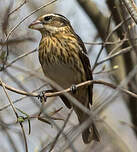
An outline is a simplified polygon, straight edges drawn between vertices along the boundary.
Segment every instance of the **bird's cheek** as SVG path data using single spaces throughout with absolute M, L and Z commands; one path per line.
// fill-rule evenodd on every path
M 52 33 L 56 33 L 58 30 L 59 29 L 55 26 L 54 26 L 47 24 L 43 27 L 47 30 L 45 31 L 48 31 Z

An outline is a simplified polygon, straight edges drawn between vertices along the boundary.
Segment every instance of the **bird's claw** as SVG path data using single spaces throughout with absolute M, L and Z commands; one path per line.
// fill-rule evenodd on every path
M 76 85 L 75 84 L 71 84 L 73 85 L 70 87 L 71 92 L 74 94 L 76 93 L 77 89 Z
M 41 102 L 45 101 L 46 103 L 47 98 L 45 94 L 48 93 L 50 93 L 54 91 L 52 90 L 45 90 L 41 92 L 40 93 L 38 96 L 38 100 L 39 98 Z
M 47 97 L 45 95 L 46 91 L 44 91 L 40 92 L 40 94 L 38 95 L 38 99 L 40 99 L 40 103 L 41 102 L 45 101 L 46 102 Z

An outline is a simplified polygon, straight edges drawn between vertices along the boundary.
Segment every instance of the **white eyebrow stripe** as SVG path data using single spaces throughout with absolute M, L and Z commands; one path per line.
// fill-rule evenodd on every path
M 60 17 L 66 20 L 69 20 L 67 18 L 61 15 L 61 16 L 57 14 L 47 14 L 42 17 L 51 16 Z

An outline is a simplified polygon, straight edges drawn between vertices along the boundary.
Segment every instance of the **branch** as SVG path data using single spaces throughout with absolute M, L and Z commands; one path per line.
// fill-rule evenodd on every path
M 81 88 L 79 87 L 87 86 L 95 84 L 99 84 L 107 86 L 113 89 L 118 89 L 122 92 L 127 94 L 135 98 L 137 98 L 137 94 L 134 93 L 123 88 L 118 87 L 110 83 L 100 80 L 90 80 L 83 82 L 76 85 L 76 88 Z M 23 95 L 37 97 L 40 95 L 36 93 L 30 93 L 20 90 L 14 88 L 5 84 L 6 83 L 0 82 L 0 86 L 4 85 L 6 89 L 7 89 L 13 92 Z M 48 93 L 50 92 L 44 94 L 44 96 L 49 97 L 59 96 L 64 94 L 67 93 L 72 92 L 71 86 L 70 88 L 65 89 L 63 90 L 51 93 Z
M 8 68 L 9 67 L 14 63 L 22 58 L 27 56 L 28 55 L 33 53 L 37 51 L 37 49 L 33 49 L 35 50 L 30 51 L 19 56 L 5 66 L 4 69 Z M 3 70 L 3 69 L 2 68 L 2 70 Z
M 122 92 L 127 94 L 137 99 L 137 94 L 134 93 L 127 90 L 123 88 L 118 87 L 110 83 L 100 80 L 90 80 L 88 81 L 87 81 L 80 83 L 76 85 L 76 88 L 79 88 L 83 86 L 87 86 L 95 84 L 99 84 L 107 86 L 113 89 L 118 89 Z M 72 89 L 70 88 L 68 88 L 61 91 L 59 91 L 52 93 L 47 93 L 43 94 L 47 97 L 50 97 L 59 96 L 65 93 L 67 93 L 71 92 Z
M 114 54 L 113 54 L 110 56 L 109 56 L 102 60 L 98 62 L 96 66 L 97 66 L 105 62 L 114 58 L 118 56 L 126 53 L 130 51 L 133 51 L 132 47 L 130 45 L 129 47 L 122 49 L 118 52 Z
M 5 85 L 2 81 L 0 78 L 1 86 L 2 86 L 5 93 L 12 108 L 16 116 L 17 120 L 18 123 L 18 119 L 19 117 L 17 111 L 16 113 L 16 108 L 15 108 L 13 103 L 10 98 L 7 92 Z M 26 152 L 28 152 L 28 148 L 27 141 L 24 129 L 22 122 L 19 122 L 20 126 L 22 130 L 23 137 L 25 142 L 25 146 Z
M 19 6 L 8 14 L 8 17 L 12 14 L 19 10 L 22 6 L 26 4 L 27 0 L 24 0 Z
M 127 9 L 132 18 L 135 22 L 137 25 L 137 8 L 135 3 L 134 0 L 122 0 L 122 1 L 125 5 L 125 6 Z
M 3 86 L 4 85 L 7 90 L 8 88 L 8 90 L 13 92 L 16 93 L 23 95 L 36 97 L 37 96 L 39 95 L 35 93 L 30 93 L 20 90 L 19 90 L 7 85 L 4 83 L 0 81 L 0 86 Z

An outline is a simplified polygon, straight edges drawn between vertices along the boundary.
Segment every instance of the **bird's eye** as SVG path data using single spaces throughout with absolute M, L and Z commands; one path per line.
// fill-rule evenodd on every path
M 52 17 L 50 16 L 46 16 L 45 18 L 44 16 L 44 21 L 48 21 L 51 20 Z

